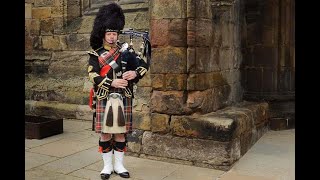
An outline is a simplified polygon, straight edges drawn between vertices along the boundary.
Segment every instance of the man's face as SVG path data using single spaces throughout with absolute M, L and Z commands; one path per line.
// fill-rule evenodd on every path
M 118 38 L 118 33 L 116 32 L 106 32 L 105 35 L 105 41 L 110 44 L 112 44 L 116 43 L 116 42 Z

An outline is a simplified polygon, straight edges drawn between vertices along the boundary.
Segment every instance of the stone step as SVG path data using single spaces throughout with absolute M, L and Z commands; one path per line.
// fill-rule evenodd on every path
M 135 0 L 136 1 L 121 2 L 119 3 L 121 6 L 123 10 L 124 14 L 134 12 L 139 12 L 148 11 L 149 7 L 148 4 L 143 1 L 139 1 Z M 95 16 L 99 10 L 99 8 L 106 4 L 106 2 L 118 2 L 114 0 L 110 0 L 108 1 L 100 1 L 96 3 L 93 3 L 90 8 L 83 12 L 83 15 L 86 16 Z
M 172 116 L 169 122 L 170 126 L 170 132 L 152 132 L 152 126 L 150 131 L 144 131 L 135 129 L 133 133 L 128 136 L 128 146 L 130 152 L 154 159 L 162 160 L 171 159 L 179 160 L 183 162 L 191 162 L 192 165 L 223 170 L 227 170 L 250 149 L 269 128 L 269 116 L 267 103 L 261 103 L 243 102 L 236 105 L 222 109 L 216 112 L 195 116 Z M 151 118 L 151 122 L 155 120 Z
M 174 135 L 186 137 L 206 139 L 211 139 L 219 141 L 229 141 L 236 137 L 239 137 L 240 135 L 254 127 L 258 126 L 263 125 L 268 122 L 268 117 L 267 110 L 268 104 L 262 103 L 256 104 L 248 102 L 242 102 L 242 103 L 229 107 L 210 113 L 202 115 L 194 116 L 172 116 L 170 125 L 172 130 L 172 134 Z

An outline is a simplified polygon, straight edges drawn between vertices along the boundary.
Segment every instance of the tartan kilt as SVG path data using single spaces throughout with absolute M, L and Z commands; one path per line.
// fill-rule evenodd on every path
M 126 133 L 128 134 L 132 133 L 132 98 L 123 97 L 124 112 L 126 129 Z M 101 133 L 101 127 L 104 115 L 106 103 L 107 103 L 107 99 L 102 99 L 104 100 L 97 100 L 96 105 L 96 109 L 95 128 L 95 132 L 97 133 Z

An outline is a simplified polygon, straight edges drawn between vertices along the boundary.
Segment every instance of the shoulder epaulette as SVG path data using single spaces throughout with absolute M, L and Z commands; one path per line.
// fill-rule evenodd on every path
M 92 55 L 98 56 L 100 55 L 96 52 L 102 48 L 104 47 L 101 47 L 95 50 L 91 49 L 90 51 L 85 51 L 89 54 L 93 54 Z
M 91 51 L 85 51 L 89 54 L 91 54 L 95 56 L 99 56 L 98 53 L 93 50 L 89 50 Z

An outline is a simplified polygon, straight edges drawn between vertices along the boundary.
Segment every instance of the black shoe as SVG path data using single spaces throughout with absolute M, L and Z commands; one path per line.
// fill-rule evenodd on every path
M 117 173 L 120 177 L 125 178 L 130 178 L 130 176 L 129 172 L 118 173 L 115 171 L 114 171 L 116 175 Z
M 100 173 L 100 176 L 102 180 L 106 180 L 109 179 L 111 174 L 106 174 L 102 173 L 101 175 Z

